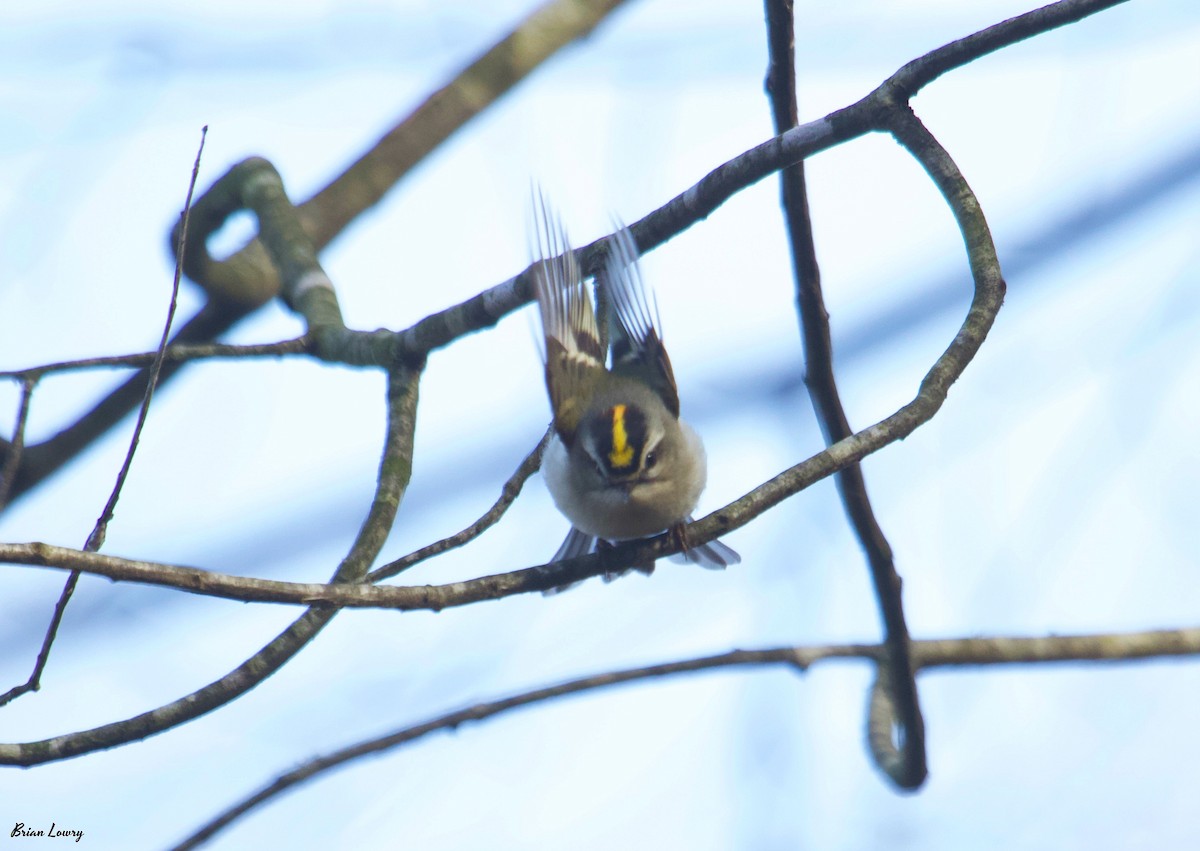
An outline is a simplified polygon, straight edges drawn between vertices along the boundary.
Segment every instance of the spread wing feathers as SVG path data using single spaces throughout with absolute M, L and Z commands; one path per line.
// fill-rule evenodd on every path
M 545 374 L 556 430 L 567 445 L 571 444 L 592 385 L 604 372 L 604 354 L 590 297 L 584 284 L 581 271 L 564 229 L 548 209 L 540 192 L 535 200 L 535 215 L 538 220 L 537 235 L 538 259 L 533 268 L 533 287 L 539 307 L 545 340 Z
M 670 361 L 661 339 L 661 325 L 656 302 L 648 295 L 640 274 L 637 248 L 629 228 L 621 226 L 609 240 L 603 280 L 612 305 L 611 330 L 614 373 L 635 377 L 655 390 L 670 411 L 678 418 L 680 411 L 678 392 Z

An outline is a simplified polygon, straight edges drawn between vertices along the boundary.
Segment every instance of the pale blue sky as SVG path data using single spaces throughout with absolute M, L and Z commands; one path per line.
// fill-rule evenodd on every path
M 914 108 L 957 159 L 990 218 L 1010 292 L 992 335 L 933 423 L 866 462 L 867 482 L 896 553 L 915 637 L 1057 633 L 1196 625 L 1199 352 L 1200 18 L 1189 0 L 1139 0 L 955 71 L 918 96 Z M 866 667 L 710 674 L 576 699 L 442 735 L 338 773 L 281 799 L 222 835 L 211 847 L 950 849 L 1183 847 L 1200 832 L 1194 815 L 1196 662 L 934 674 L 921 677 L 932 775 L 919 795 L 899 797 L 879 777 L 862 746 Z M 164 235 L 181 205 L 201 125 L 210 126 L 201 186 L 250 153 L 272 158 L 295 197 L 305 197 L 527 10 L 527 4 L 348 3 L 61 2 L 4 4 L 0 28 L 0 368 L 147 349 L 157 340 L 171 282 Z M 875 638 L 879 632 L 865 568 L 830 483 L 819 484 L 729 538 L 744 563 L 720 574 L 665 563 L 655 575 L 432 615 L 346 611 L 286 669 L 225 709 L 145 742 L 29 771 L 0 770 L 0 820 L 82 828 L 88 848 L 161 848 L 302 759 L 473 702 L 592 672 L 744 647 Z M 529 181 L 545 187 L 579 243 L 603 234 L 612 214 L 633 221 L 770 133 L 761 6 L 751 3 L 632 2 L 588 40 L 565 51 L 431 158 L 324 256 L 351 325 L 399 328 L 511 276 L 527 264 Z M 383 419 L 380 377 L 298 361 L 199 365 L 159 395 L 104 551 L 300 581 L 326 579 L 357 528 L 370 495 Z M 684 401 L 708 445 L 711 473 L 702 511 L 720 506 L 820 448 L 820 435 L 799 385 L 800 353 L 775 182 L 767 179 L 646 259 Z M 961 320 L 969 288 L 961 242 L 930 183 L 894 142 L 879 136 L 840 147 L 810 161 L 812 208 L 847 412 L 859 428 L 903 405 Z M 83 579 L 40 691 L 3 710 L 4 740 L 38 739 L 131 716 L 180 697 L 236 667 L 298 613 Z M 385 558 L 459 529 L 479 515 L 544 427 L 548 413 L 528 317 L 522 314 L 433 356 L 423 382 L 414 480 Z M 915 1 L 799 6 L 800 91 L 806 120 L 857 100 L 907 60 L 1031 5 Z M 127 424 L 0 520 L 0 539 L 81 545 L 106 497 L 129 435 Z M 470 547 L 414 570 L 406 582 L 440 582 L 536 564 L 552 555 L 566 527 L 535 477 L 505 522 Z M 62 578 L 56 573 L 4 568 L 0 689 L 25 679 Z M 34 400 L 33 438 L 50 433 L 115 378 L 89 375 L 47 380 Z M 237 328 L 230 339 L 267 342 L 299 333 L 297 320 L 273 305 Z M 0 423 L 10 423 L 16 391 L 1 385 Z

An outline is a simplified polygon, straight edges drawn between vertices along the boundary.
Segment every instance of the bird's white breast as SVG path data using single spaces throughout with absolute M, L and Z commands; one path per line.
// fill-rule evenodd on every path
M 543 458 L 542 471 L 548 489 L 558 508 L 571 522 L 574 527 L 587 534 L 608 540 L 619 540 L 644 537 L 660 533 L 688 516 L 695 507 L 706 482 L 706 459 L 702 441 L 692 428 L 680 421 L 688 451 L 684 454 L 690 463 L 676 472 L 669 481 L 654 481 L 637 484 L 628 492 L 619 487 L 601 486 L 595 473 L 590 469 L 573 468 L 569 452 L 557 435 L 553 436 Z

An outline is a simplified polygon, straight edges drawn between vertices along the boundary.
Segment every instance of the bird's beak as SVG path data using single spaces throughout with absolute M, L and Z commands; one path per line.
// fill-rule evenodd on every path
M 630 480 L 610 481 L 607 486 L 612 490 L 620 494 L 625 501 L 629 501 L 632 494 L 632 490 L 640 483 L 636 478 Z

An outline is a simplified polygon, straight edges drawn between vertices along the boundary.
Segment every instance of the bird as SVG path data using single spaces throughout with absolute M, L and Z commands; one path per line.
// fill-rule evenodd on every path
M 701 438 L 680 415 L 680 400 L 672 366 L 663 342 L 657 305 L 645 287 L 638 264 L 639 251 L 629 228 L 620 225 L 608 241 L 606 258 L 596 283 L 606 305 L 612 358 L 609 366 L 590 294 L 564 228 L 539 191 L 534 198 L 538 257 L 531 270 L 543 335 L 544 376 L 554 423 L 541 465 L 544 481 L 559 511 L 571 522 L 571 528 L 552 561 L 576 557 L 616 542 L 649 537 L 669 530 L 684 549 L 671 558 L 718 570 L 740 562 L 740 555 L 719 540 L 689 547 L 684 532 L 707 481 L 707 458 Z M 633 567 L 646 574 L 653 572 L 653 561 Z M 607 582 L 629 571 L 625 570 L 604 574 Z

